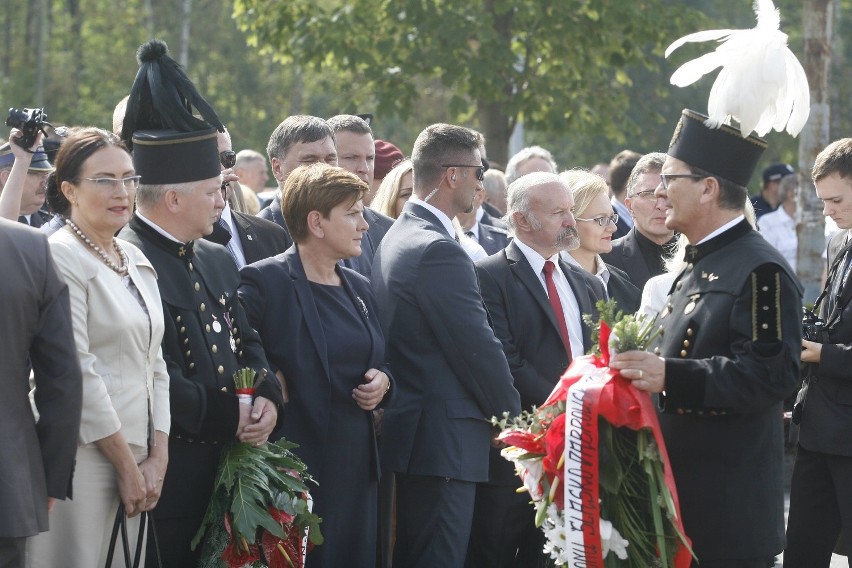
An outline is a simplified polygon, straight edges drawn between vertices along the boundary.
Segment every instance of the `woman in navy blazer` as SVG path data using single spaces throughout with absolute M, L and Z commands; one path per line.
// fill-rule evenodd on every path
M 286 252 L 242 268 L 239 296 L 245 307 L 251 324 L 261 336 L 268 360 L 285 384 L 287 402 L 279 434 L 301 446 L 296 450 L 320 486 L 313 488 L 314 510 L 323 520 L 321 527 L 326 542 L 309 553 L 306 566 L 376 566 L 378 456 L 372 411 L 389 393 L 391 383 L 385 362 L 385 341 L 380 327 L 370 284 L 363 276 L 340 265 L 340 260 L 361 254 L 361 239 L 368 226 L 363 217 L 362 197 L 368 186 L 346 170 L 321 164 L 297 168 L 289 175 L 282 192 L 282 211 L 295 243 Z

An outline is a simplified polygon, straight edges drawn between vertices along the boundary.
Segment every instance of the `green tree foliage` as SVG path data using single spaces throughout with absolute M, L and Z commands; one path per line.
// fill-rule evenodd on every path
M 235 17 L 242 28 L 248 32 L 250 42 L 284 63 L 299 63 L 318 73 L 351 73 L 353 81 L 352 97 L 357 101 L 360 92 L 373 99 L 380 112 L 407 115 L 435 103 L 417 87 L 424 78 L 436 78 L 452 93 L 448 114 L 477 124 L 489 139 L 489 154 L 505 163 L 507 139 L 517 121 L 522 120 L 529 129 L 617 139 L 641 130 L 633 116 L 628 91 L 633 82 L 627 68 L 634 64 L 655 70 L 662 48 L 673 31 L 684 29 L 684 18 L 695 13 L 680 2 L 653 0 L 594 1 L 590 0 L 361 0 L 317 2 L 313 0 L 235 0 Z
M 709 45 L 683 47 L 667 62 L 661 52 L 675 38 L 700 29 L 753 27 L 752 0 L 349 0 L 193 0 L 187 71 L 231 130 L 235 149 L 252 148 L 263 151 L 273 128 L 289 114 L 303 113 L 326 117 L 343 112 L 373 112 L 376 136 L 392 141 L 408 154 L 416 134 L 427 124 L 443 120 L 478 127 L 488 136 L 490 156 L 498 160 L 511 127 L 519 120 L 525 123 L 527 143 L 539 143 L 553 151 L 561 167 L 591 166 L 626 147 L 640 151 L 665 150 L 679 111 L 686 106 L 704 111 L 713 76 L 685 90 L 670 86 L 667 80 L 679 64 L 707 50 Z M 0 4 L 0 108 L 44 105 L 52 121 L 62 124 L 92 124 L 109 128 L 114 105 L 127 93 L 136 73 L 135 49 L 150 37 L 165 39 L 176 58 L 180 50 L 181 0 L 6 0 Z M 852 112 L 846 103 L 850 95 L 849 45 L 838 32 L 833 43 L 832 138 L 849 134 Z M 801 4 L 793 0 L 777 0 L 793 51 L 801 56 Z M 765 159 L 796 163 L 796 142 L 785 134 L 771 134 Z M 46 21 L 43 100 L 37 100 L 40 22 Z M 839 30 L 848 28 L 852 0 L 840 0 L 834 27 Z

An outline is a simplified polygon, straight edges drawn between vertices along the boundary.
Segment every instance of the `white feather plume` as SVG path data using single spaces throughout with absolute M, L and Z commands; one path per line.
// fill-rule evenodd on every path
M 754 131 L 762 137 L 773 128 L 777 131 L 785 130 L 792 136 L 797 136 L 806 123 L 810 109 L 809 87 L 805 73 L 800 63 L 787 46 L 787 35 L 779 30 L 780 14 L 771 0 L 755 0 L 754 9 L 757 19 L 757 27 L 747 30 L 712 30 L 694 33 L 676 40 L 665 50 L 666 57 L 685 43 L 710 41 L 716 40 L 720 43 L 714 51 L 682 64 L 671 77 L 671 84 L 681 87 L 689 85 L 721 66 L 721 70 L 712 87 L 708 103 L 707 127 L 716 128 L 734 118 L 740 123 L 740 132 L 744 138 Z

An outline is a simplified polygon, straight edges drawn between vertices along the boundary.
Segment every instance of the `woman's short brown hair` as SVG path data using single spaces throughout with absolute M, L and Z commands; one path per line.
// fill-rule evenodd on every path
M 363 197 L 368 188 L 367 184 L 354 174 L 342 168 L 328 165 L 322 162 L 298 167 L 289 174 L 282 190 L 281 209 L 292 238 L 297 243 L 303 242 L 308 236 L 307 216 L 312 211 L 318 211 L 324 218 L 328 218 L 332 209 L 344 202 L 353 204 Z

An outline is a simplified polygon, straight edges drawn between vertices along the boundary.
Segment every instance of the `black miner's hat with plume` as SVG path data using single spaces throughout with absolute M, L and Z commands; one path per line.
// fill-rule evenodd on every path
M 224 132 L 224 127 L 214 110 L 199 93 L 181 66 L 168 55 L 168 47 L 163 41 L 154 39 L 143 44 L 137 51 L 137 60 L 140 66 L 129 95 L 121 133 L 121 137 L 132 151 L 136 170 L 142 177 L 142 184 L 184 183 L 216 177 L 220 172 L 215 130 Z M 192 115 L 193 106 L 200 113 L 202 118 Z

